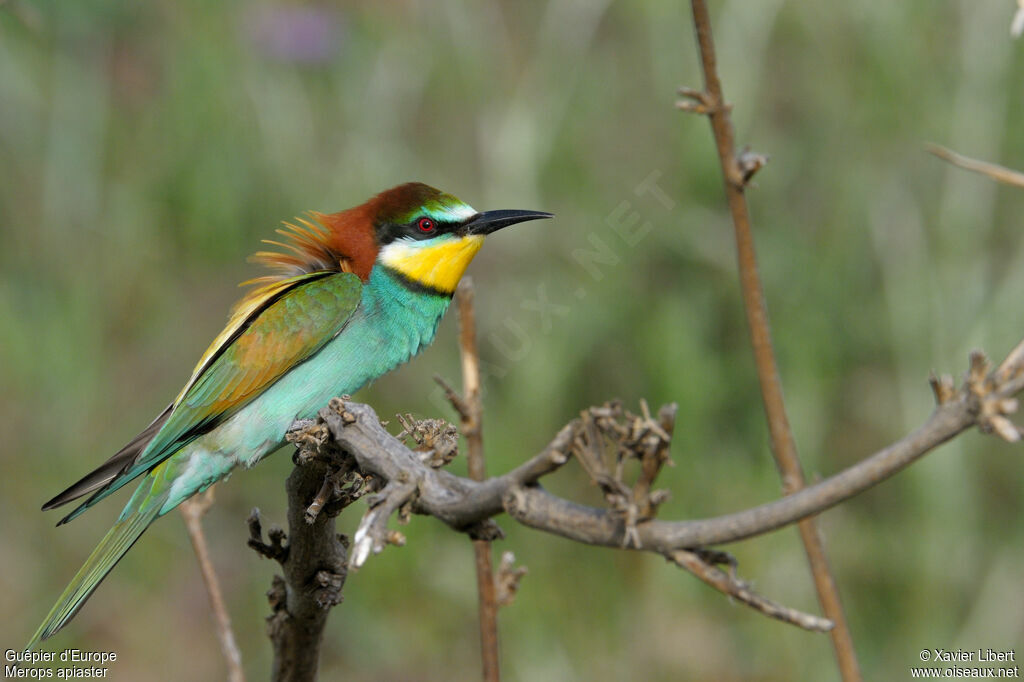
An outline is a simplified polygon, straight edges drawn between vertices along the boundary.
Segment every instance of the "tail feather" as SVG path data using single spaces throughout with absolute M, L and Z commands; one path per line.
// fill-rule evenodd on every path
M 101 541 L 72 580 L 33 636 L 25 650 L 33 649 L 41 641 L 53 635 L 68 623 L 92 594 L 100 583 L 117 563 L 139 538 L 146 529 L 159 515 L 167 496 L 166 492 L 155 496 L 148 494 L 152 492 L 153 481 L 147 479 L 141 484 L 119 520 Z

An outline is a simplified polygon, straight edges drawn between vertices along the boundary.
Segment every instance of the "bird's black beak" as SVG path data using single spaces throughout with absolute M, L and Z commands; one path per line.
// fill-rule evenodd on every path
M 553 214 L 540 211 L 518 210 L 495 210 L 479 213 L 471 218 L 462 226 L 467 235 L 486 235 L 510 225 L 531 220 L 552 218 Z

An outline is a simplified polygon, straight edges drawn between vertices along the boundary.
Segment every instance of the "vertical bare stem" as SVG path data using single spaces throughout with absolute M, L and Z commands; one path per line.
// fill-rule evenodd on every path
M 217 627 L 217 633 L 228 668 L 228 682 L 246 682 L 240 652 L 231 627 L 230 618 L 224 602 L 218 579 L 210 558 L 201 519 L 213 502 L 213 487 L 201 496 L 196 496 L 182 503 L 179 508 L 183 517 L 198 561 L 214 614 Z
M 471 278 L 465 277 L 457 289 L 456 296 L 460 325 L 460 343 L 463 383 L 463 400 L 466 409 L 461 416 L 461 427 L 468 444 L 468 474 L 473 480 L 482 481 L 485 477 L 485 468 L 482 437 L 482 408 L 480 391 L 479 361 L 477 352 L 473 286 Z M 479 611 L 483 676 L 484 682 L 498 682 L 500 678 L 498 651 L 497 612 L 498 608 L 493 573 L 491 545 L 488 540 L 473 540 L 479 599 Z
M 773 453 L 782 478 L 782 486 L 785 493 L 790 494 L 805 487 L 805 480 L 786 413 L 773 349 L 769 324 L 750 226 L 750 218 L 744 192 L 746 181 L 737 161 L 731 120 L 718 75 L 709 14 L 704 0 L 691 0 L 692 10 L 704 76 L 706 112 L 709 116 L 724 177 L 726 193 L 734 225 L 742 290 L 758 375 L 770 433 Z M 814 519 L 800 521 L 798 526 L 813 575 L 820 603 L 827 617 L 835 623 L 831 635 L 843 681 L 849 682 L 862 679 L 850 633 L 837 590 Z

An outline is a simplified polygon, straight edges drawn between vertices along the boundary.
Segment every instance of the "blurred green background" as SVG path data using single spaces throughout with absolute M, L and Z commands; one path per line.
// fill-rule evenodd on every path
M 744 508 L 779 495 L 737 288 L 730 226 L 708 124 L 673 109 L 675 87 L 700 84 L 688 4 L 683 1 L 490 3 L 25 2 L 0 3 L 0 613 L 0 646 L 20 648 L 120 509 L 121 496 L 60 530 L 38 505 L 126 442 L 175 395 L 238 295 L 235 283 L 259 273 L 245 258 L 283 220 L 309 209 L 338 211 L 398 182 L 421 179 L 482 208 L 535 208 L 557 213 L 556 221 L 525 224 L 491 239 L 474 264 L 485 367 L 488 468 L 502 473 L 539 449 L 578 409 L 613 397 L 681 405 L 672 467 L 659 481 L 674 491 L 664 518 L 697 518 Z M 945 165 L 922 151 L 925 140 L 1013 167 L 1024 167 L 1024 45 L 1009 38 L 1012 0 L 822 3 L 815 0 L 732 0 L 712 3 L 723 83 L 734 110 L 738 141 L 772 157 L 749 196 L 790 417 L 809 476 L 834 473 L 919 425 L 931 410 L 928 369 L 961 373 L 974 346 L 1001 357 L 1024 334 L 1024 237 L 1019 226 L 1024 194 Z M 824 515 L 821 524 L 867 679 L 903 679 L 923 648 L 1012 648 L 1024 640 L 1024 462 L 1019 449 L 971 432 L 894 479 Z M 517 603 L 501 612 L 503 670 L 507 680 L 837 680 L 830 642 L 739 607 L 654 556 L 583 547 L 514 526 L 505 519 L 506 548 L 530 568 Z M 389 549 L 351 577 L 329 624 L 322 679 L 451 680 L 477 676 L 476 600 L 470 543 L 430 519 L 414 518 L 405 549 Z M 150 530 L 66 631 L 47 644 L 118 652 L 112 680 L 217 679 L 225 673 L 199 574 L 180 518 L 173 514 Z M 276 567 L 245 548 L 247 510 L 259 505 L 268 522 L 282 522 L 288 452 L 222 484 L 206 526 L 251 680 L 269 676 L 265 593 Z M 430 379 L 435 372 L 459 380 L 453 314 L 430 351 L 359 395 L 380 412 L 452 417 Z M 818 611 L 797 532 L 791 529 L 729 547 L 759 591 L 796 607 Z M 555 491 L 595 504 L 600 498 L 577 466 L 549 480 Z M 626 241 L 611 226 L 625 215 L 642 236 Z M 604 247 L 615 256 L 595 265 L 574 251 Z M 362 508 L 352 508 L 339 525 L 352 530 Z M 636 191 L 647 179 L 666 194 Z

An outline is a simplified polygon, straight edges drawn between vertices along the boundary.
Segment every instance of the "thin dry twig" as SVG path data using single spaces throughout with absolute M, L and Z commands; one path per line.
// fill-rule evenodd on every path
M 434 379 L 444 390 L 446 397 L 456 410 L 462 420 L 466 420 L 470 419 L 470 409 L 464 400 L 448 382 L 441 376 L 435 374 Z
M 725 100 L 717 69 L 710 17 L 704 0 L 690 0 L 704 77 L 704 92 L 695 98 L 693 90 L 681 91 L 682 95 L 703 105 L 711 123 L 725 183 L 726 193 L 734 225 L 742 291 L 755 359 L 775 460 L 781 475 L 784 493 L 791 494 L 805 487 L 805 480 L 784 404 L 778 370 L 773 349 L 768 315 L 759 274 L 744 189 L 751 176 L 764 162 L 743 164 L 737 158 L 729 107 L 724 105 Z M 854 647 L 837 588 L 814 519 L 805 519 L 798 526 L 812 572 L 820 603 L 827 616 L 835 623 L 831 635 L 842 677 L 845 682 L 853 682 L 862 678 Z
M 463 409 L 453 400 L 453 405 L 459 410 L 462 422 L 461 429 L 467 441 L 467 460 L 469 477 L 476 481 L 483 481 L 486 475 L 482 436 L 482 406 L 480 386 L 479 358 L 477 349 L 473 283 L 470 277 L 464 277 L 455 293 L 460 327 L 460 351 L 463 381 Z M 492 561 L 491 542 L 487 539 L 473 539 L 473 546 L 477 579 L 479 606 L 479 623 L 481 642 L 482 675 L 484 682 L 499 682 L 500 676 L 497 623 L 498 604 Z
M 964 156 L 937 144 L 927 143 L 925 148 L 929 153 L 958 167 L 984 175 L 998 182 L 1017 187 L 1024 188 L 1024 173 L 996 164 L 979 160 Z
M 210 558 L 201 520 L 214 501 L 214 487 L 210 487 L 204 494 L 192 497 L 181 504 L 179 508 L 184 519 L 189 536 L 200 567 L 202 576 L 209 596 L 217 627 L 217 633 L 228 668 L 228 678 L 230 682 L 245 682 L 245 677 L 240 650 L 237 644 L 217 576 Z
M 666 554 L 667 558 L 678 566 L 686 570 L 711 587 L 770 617 L 812 631 L 827 632 L 835 626 L 830 620 L 790 608 L 767 599 L 755 593 L 747 584 L 703 559 L 699 553 L 685 550 L 678 550 Z

